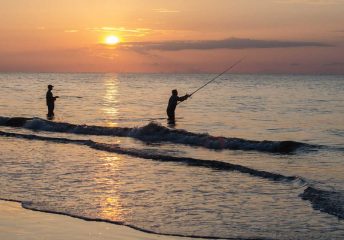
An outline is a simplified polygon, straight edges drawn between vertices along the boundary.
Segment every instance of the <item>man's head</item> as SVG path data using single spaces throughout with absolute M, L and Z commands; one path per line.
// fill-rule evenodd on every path
M 54 86 L 49 84 L 48 87 L 49 90 L 52 90 Z
M 175 89 L 173 90 L 172 91 L 172 95 L 177 96 L 178 95 L 178 91 Z

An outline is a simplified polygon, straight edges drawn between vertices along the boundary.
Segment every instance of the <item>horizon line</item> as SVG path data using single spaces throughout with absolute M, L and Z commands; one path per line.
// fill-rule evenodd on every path
M 0 74 L 19 74 L 17 73 L 24 74 L 216 74 L 220 73 L 220 71 L 204 72 L 123 72 L 101 71 L 91 71 L 89 72 L 85 71 L 81 72 L 75 71 L 0 71 Z M 332 73 L 328 72 L 320 73 L 308 73 L 286 72 L 228 72 L 223 75 L 230 75 L 228 74 L 239 75 L 306 75 L 313 76 L 320 75 L 343 76 L 344 76 L 344 73 Z

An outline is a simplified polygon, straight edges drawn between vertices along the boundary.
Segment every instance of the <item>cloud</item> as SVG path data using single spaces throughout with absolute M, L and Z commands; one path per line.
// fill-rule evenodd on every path
M 177 10 L 172 10 L 161 8 L 157 8 L 159 9 L 152 9 L 153 12 L 162 13 L 178 13 L 181 11 Z
M 327 5 L 342 4 L 344 3 L 343 0 L 276 0 L 276 2 L 283 3 L 301 4 L 305 4 L 320 5 Z
M 0 54 L 0 58 L 9 59 L 23 59 L 32 58 L 36 59 L 53 58 L 63 58 L 67 57 L 67 58 L 86 53 L 89 51 L 89 48 L 72 48 L 70 49 L 59 49 L 41 50 L 23 51 L 11 52 L 13 51 L 5 52 L 1 52 Z
M 104 27 L 88 28 L 87 30 L 91 31 L 100 32 L 107 32 L 105 33 L 116 32 L 133 33 L 139 33 L 137 34 L 147 33 L 152 31 L 152 29 L 146 28 L 142 28 L 128 29 L 124 27 L 106 27 L 106 26 Z
M 111 27 L 104 26 L 104 27 L 87 28 L 88 31 L 97 32 L 108 34 L 117 34 L 123 37 L 142 37 L 147 35 L 151 33 L 153 30 L 149 28 L 136 28 L 130 29 L 123 27 Z
M 66 33 L 74 33 L 79 32 L 79 30 L 73 29 L 69 29 L 64 31 Z
M 344 66 L 344 62 L 330 62 L 332 63 L 327 63 L 323 64 L 323 66 L 332 67 L 339 67 Z
M 333 47 L 333 45 L 328 44 L 319 42 L 305 41 L 290 41 L 268 40 L 242 39 L 238 38 L 229 38 L 231 39 L 215 40 L 200 40 L 196 41 L 188 40 L 184 41 L 180 40 L 176 41 L 156 42 L 133 42 L 123 43 L 120 48 L 128 50 L 134 50 L 139 52 L 143 52 L 151 50 L 166 51 L 196 50 L 203 50 L 226 49 L 237 49 L 270 48 L 284 48 L 307 47 Z

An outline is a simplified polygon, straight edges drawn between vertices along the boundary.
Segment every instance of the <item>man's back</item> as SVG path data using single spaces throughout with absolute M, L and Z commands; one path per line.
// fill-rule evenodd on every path
M 54 100 L 55 100 L 51 91 L 52 90 L 48 90 L 46 94 L 46 104 L 49 105 L 53 105 L 54 104 Z
M 172 95 L 169 100 L 167 110 L 169 112 L 171 111 L 175 111 L 179 98 L 178 96 L 174 95 Z

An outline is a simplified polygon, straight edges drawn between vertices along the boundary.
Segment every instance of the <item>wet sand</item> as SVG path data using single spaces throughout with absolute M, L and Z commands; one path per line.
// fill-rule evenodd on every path
M 193 238 L 187 238 L 168 236 L 164 236 L 146 233 L 135 230 L 128 227 L 113 224 L 97 222 L 91 222 L 66 216 L 41 212 L 33 211 L 22 208 L 20 203 L 4 201 L 0 201 L 0 239 L 9 240 L 34 240 L 41 239 L 58 240 L 62 239 L 77 240 L 81 239 L 106 240 L 113 240 L 115 239 L 126 240 L 189 240 Z

